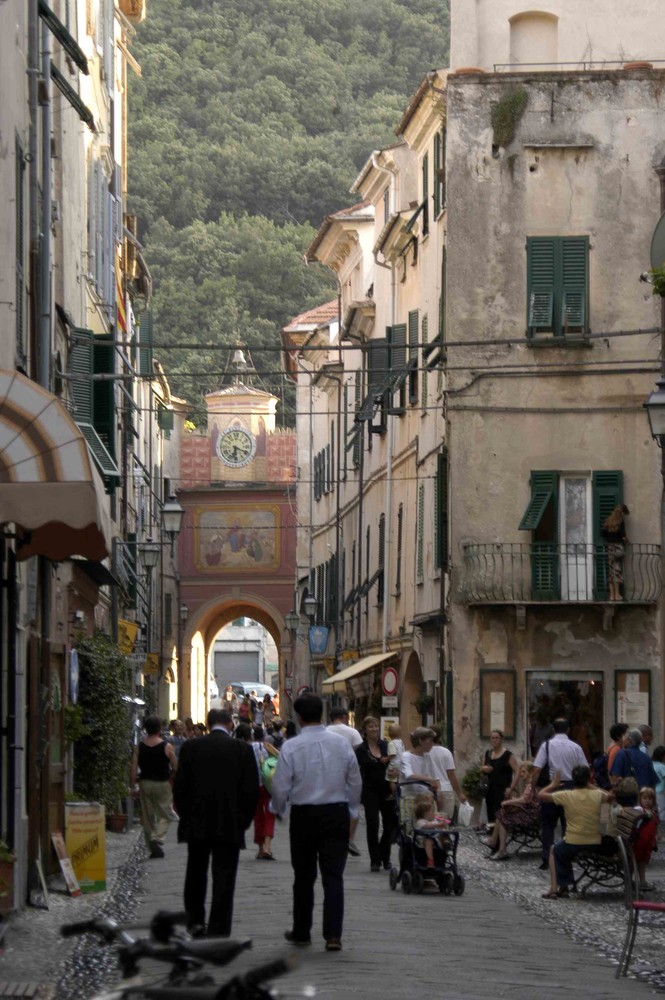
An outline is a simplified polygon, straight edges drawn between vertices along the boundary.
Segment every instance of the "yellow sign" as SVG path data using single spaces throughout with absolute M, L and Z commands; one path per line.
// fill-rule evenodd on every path
M 75 874 L 83 893 L 102 891 L 106 890 L 105 814 L 104 806 L 97 803 L 74 803 L 65 803 L 65 836 L 66 848 Z
M 129 656 L 133 651 L 138 632 L 138 623 L 127 621 L 118 619 L 118 643 L 121 653 L 125 656 Z
M 143 668 L 143 673 L 146 675 L 157 675 L 159 672 L 159 655 L 156 653 L 147 653 Z

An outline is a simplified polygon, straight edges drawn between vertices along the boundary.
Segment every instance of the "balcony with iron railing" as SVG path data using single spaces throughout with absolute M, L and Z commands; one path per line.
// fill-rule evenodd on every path
M 497 542 L 493 543 L 468 543 L 463 546 L 464 568 L 461 590 L 461 601 L 468 604 L 604 604 L 609 602 L 610 564 L 607 545 Z M 626 604 L 647 605 L 657 603 L 662 591 L 661 560 L 661 546 L 654 544 L 626 543 L 623 558 L 613 571 L 623 577 L 620 586 L 621 602 Z

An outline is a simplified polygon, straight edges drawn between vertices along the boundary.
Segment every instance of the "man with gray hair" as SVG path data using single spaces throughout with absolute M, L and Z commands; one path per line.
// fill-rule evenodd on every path
M 649 753 L 649 747 L 653 740 L 653 731 L 651 726 L 647 724 L 642 724 L 637 727 L 640 731 L 642 735 L 642 739 L 639 748 L 642 752 L 648 755 Z
M 642 741 L 642 731 L 638 728 L 630 728 L 625 736 L 626 746 L 616 754 L 609 774 L 614 786 L 620 779 L 632 777 L 636 780 L 639 788 L 646 787 L 654 788 L 659 781 L 649 755 L 640 751 L 640 745 Z

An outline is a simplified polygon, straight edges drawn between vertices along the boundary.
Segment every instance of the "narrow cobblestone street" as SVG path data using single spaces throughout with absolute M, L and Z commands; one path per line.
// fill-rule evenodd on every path
M 646 997 L 665 984 L 665 974 L 647 965 L 650 956 L 663 955 L 659 940 L 646 931 L 638 935 L 634 968 L 640 975 L 618 982 L 613 976 L 626 922 L 621 895 L 596 889 L 585 899 L 546 901 L 540 897 L 547 885 L 545 874 L 537 870 L 538 854 L 526 853 L 501 866 L 487 859 L 474 833 L 463 832 L 457 861 L 468 882 L 463 897 L 445 897 L 433 892 L 407 896 L 399 889 L 392 894 L 385 875 L 369 873 L 366 854 L 347 865 L 344 949 L 338 956 L 324 953 L 320 936 L 320 891 L 318 895 L 312 948 L 299 952 L 299 968 L 279 984 L 284 995 L 293 996 L 311 984 L 319 997 L 411 998 L 420 994 L 474 1000 L 504 997 L 547 1000 L 584 995 L 600 999 Z M 41 981 L 40 997 L 57 995 L 58 1000 L 81 998 L 116 980 L 113 957 L 109 949 L 87 938 L 66 954 L 57 933 L 58 923 L 94 912 L 94 896 L 76 900 L 57 899 L 50 914 L 41 913 L 31 929 L 23 919 L 21 936 L 8 931 L 5 956 L 0 962 L 0 995 L 7 995 L 6 984 Z M 236 936 L 254 938 L 253 950 L 232 966 L 237 972 L 285 953 L 283 931 L 290 926 L 291 874 L 286 823 L 277 829 L 274 863 L 256 861 L 251 843 L 240 859 L 234 927 Z M 123 919 L 147 919 L 155 910 L 181 907 L 186 848 L 176 844 L 172 826 L 165 860 L 144 860 L 144 850 L 135 832 L 113 845 L 116 855 L 124 848 L 127 860 L 116 869 L 118 883 L 103 904 L 104 911 Z M 660 888 L 655 898 L 663 899 L 665 865 L 660 858 L 649 872 Z

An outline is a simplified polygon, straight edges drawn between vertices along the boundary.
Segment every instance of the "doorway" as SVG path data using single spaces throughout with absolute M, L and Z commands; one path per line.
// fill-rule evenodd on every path
M 530 757 L 534 757 L 540 745 L 547 736 L 547 726 L 557 718 L 564 717 L 570 722 L 570 738 L 581 746 L 589 762 L 604 748 L 603 725 L 604 680 L 603 673 L 546 671 L 548 672 L 528 672 L 527 677 L 528 728 L 527 739 L 527 751 Z

